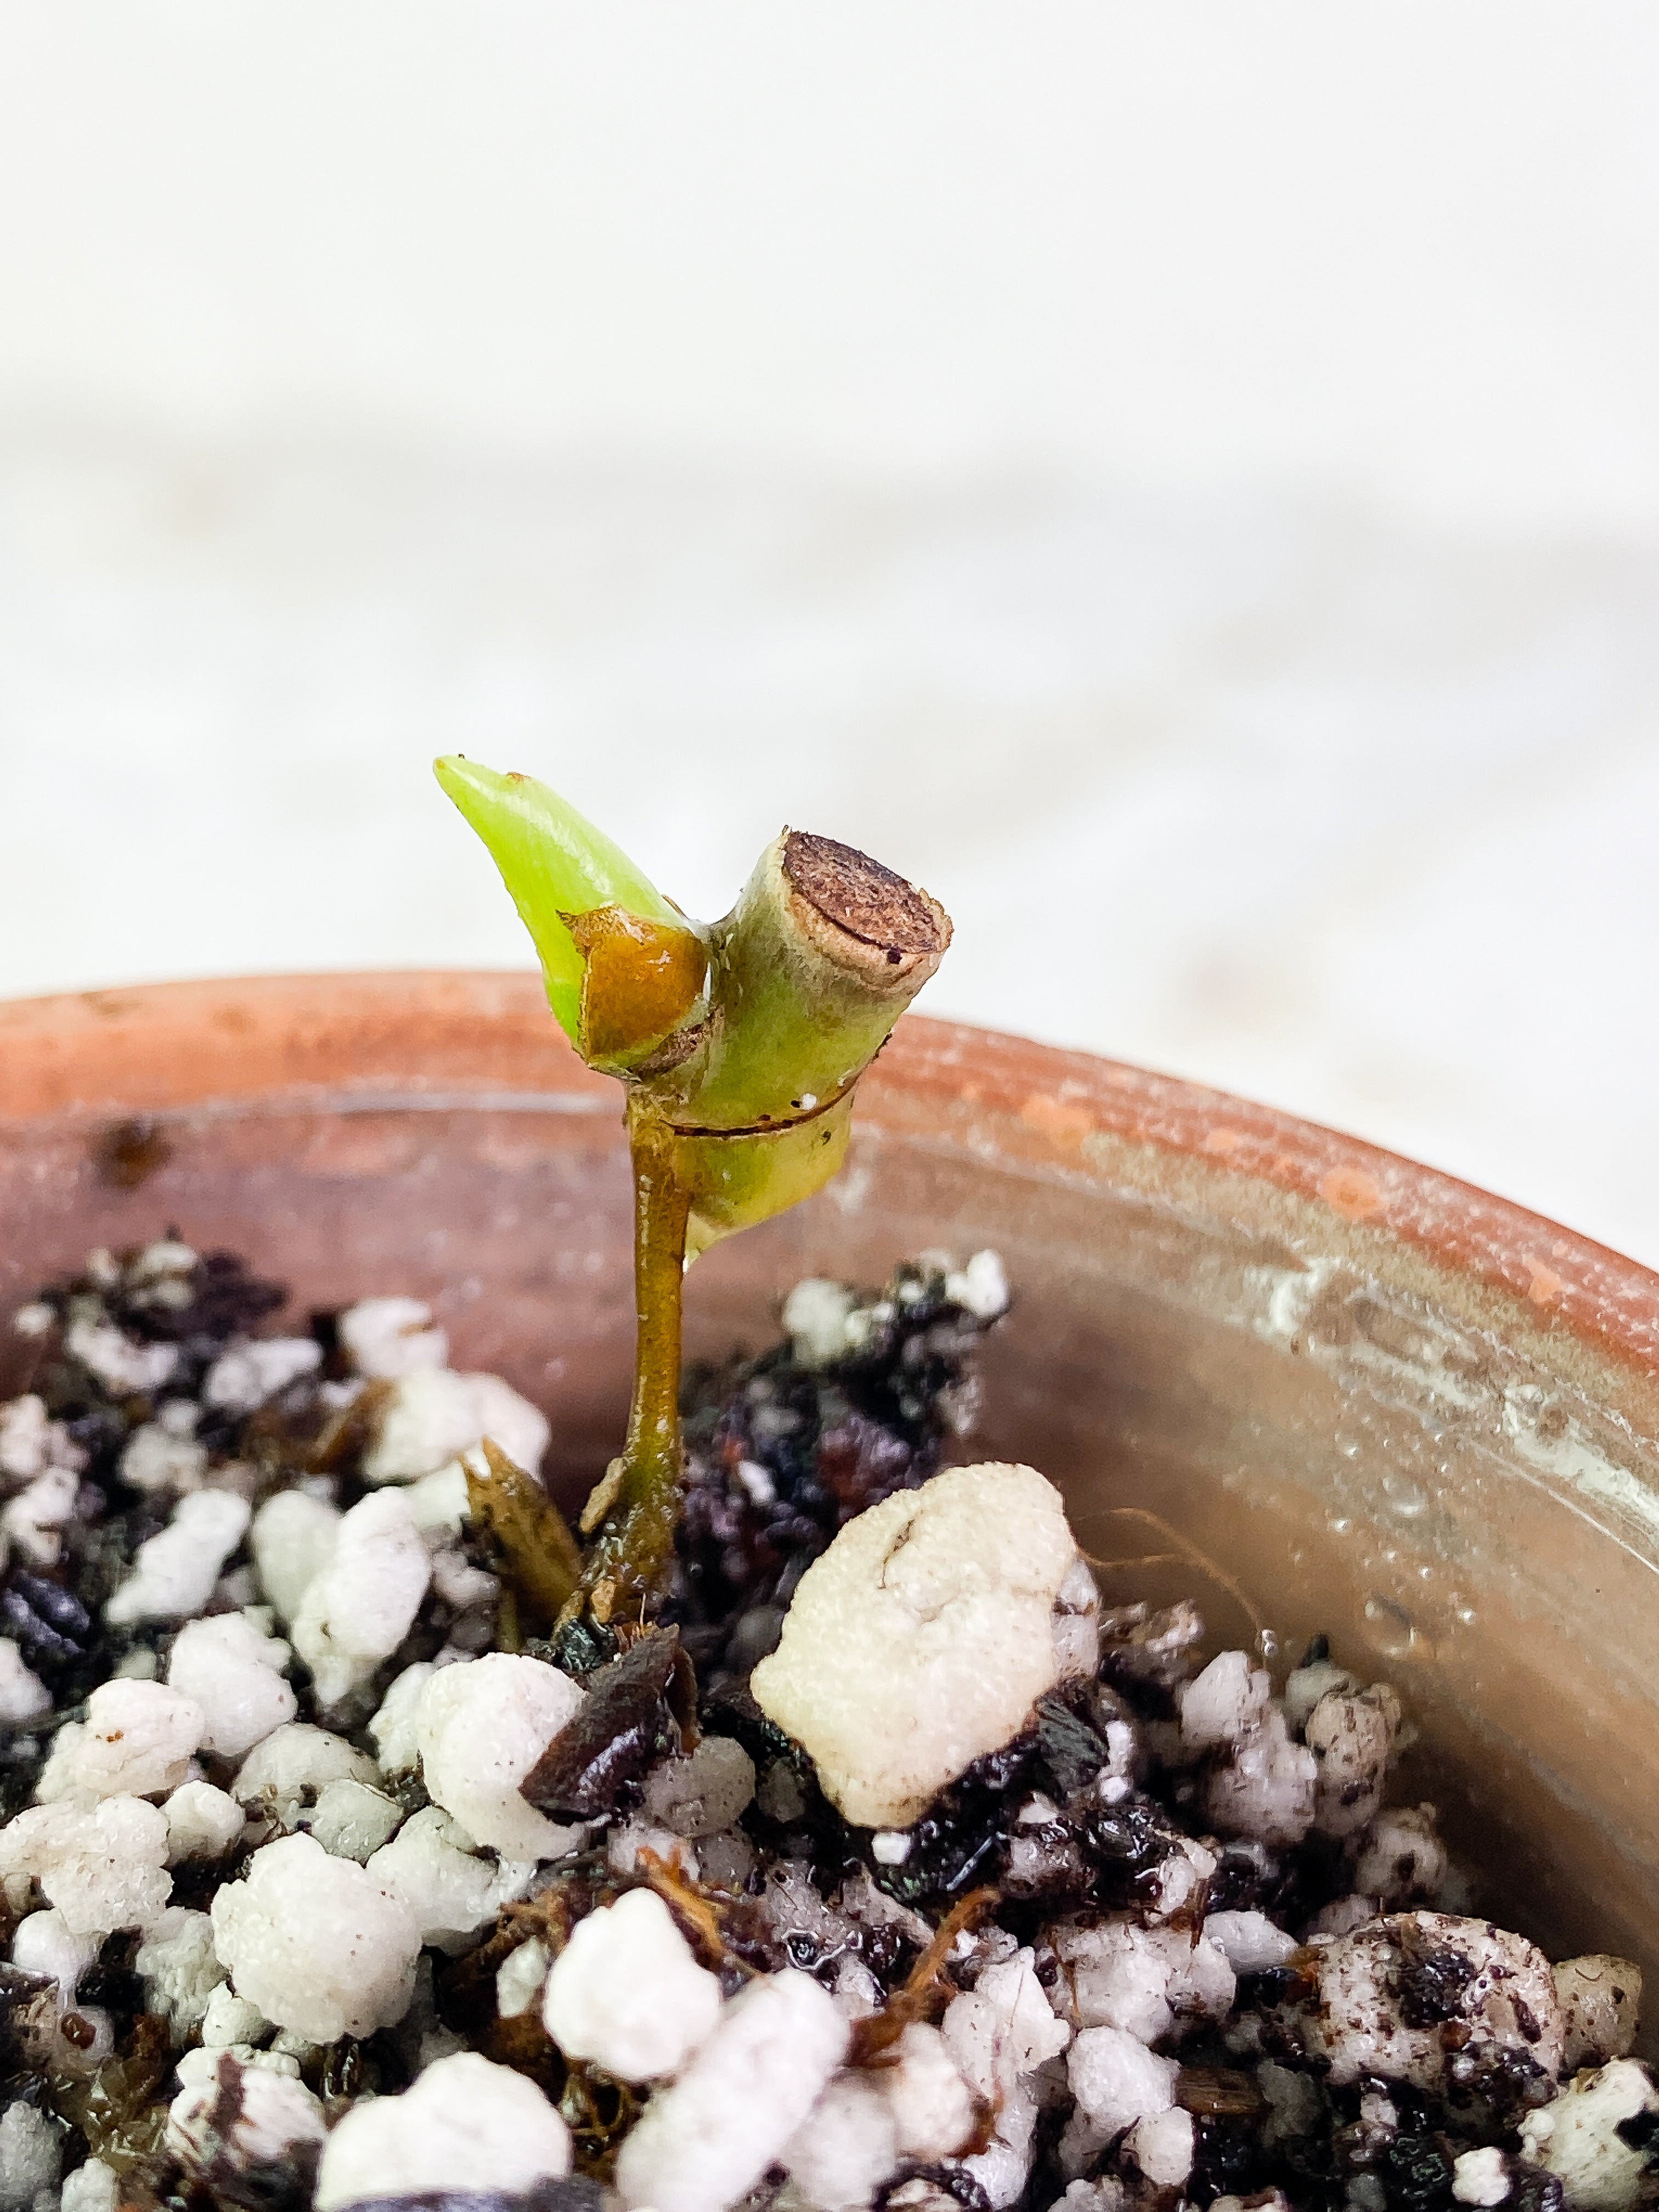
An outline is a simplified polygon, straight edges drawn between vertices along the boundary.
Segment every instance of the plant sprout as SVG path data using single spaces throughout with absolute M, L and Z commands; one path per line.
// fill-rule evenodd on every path
M 854 1085 L 949 946 L 950 919 L 931 896 L 848 846 L 787 828 L 765 850 L 731 914 L 712 925 L 691 921 L 612 843 L 553 791 L 529 776 L 491 771 L 458 756 L 436 762 L 438 781 L 491 853 L 537 947 L 551 1010 L 587 1064 L 623 1082 L 634 1187 L 637 1348 L 627 1442 L 582 1513 L 583 1532 L 594 1534 L 566 1615 L 585 1604 L 598 1621 L 659 1595 L 672 1559 L 683 1475 L 679 1394 L 683 1273 L 717 1238 L 765 1220 L 824 1186 L 846 1157 Z

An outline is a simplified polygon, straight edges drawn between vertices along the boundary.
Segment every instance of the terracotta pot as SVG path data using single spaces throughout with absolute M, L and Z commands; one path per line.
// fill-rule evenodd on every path
M 866 1085 L 850 1170 L 823 1198 L 701 1261 L 688 1292 L 693 1350 L 713 1354 L 769 1330 L 780 1292 L 804 1271 L 874 1279 L 926 1245 L 1001 1249 L 1018 1299 L 988 1354 L 980 1454 L 1028 1459 L 1062 1482 L 1109 1596 L 1199 1595 L 1217 1642 L 1267 1630 L 1287 1655 L 1322 1629 L 1345 1661 L 1395 1682 L 1422 1731 L 1404 1781 L 1441 1802 L 1457 1844 L 1487 1873 L 1483 1905 L 1559 1948 L 1612 1948 L 1659 1963 L 1659 1278 L 1518 1209 L 1348 1139 L 1193 1086 L 996 1035 L 908 1018 Z M 617 1090 L 576 1063 L 528 975 L 410 975 L 187 984 L 0 1006 L 0 1294 L 15 1303 L 95 1243 L 132 1243 L 173 1224 L 197 1245 L 233 1245 L 290 1283 L 300 1310 L 375 1291 L 411 1291 L 439 1309 L 462 1364 L 499 1368 L 554 1417 L 553 1470 L 574 1498 L 617 1443 L 631 1339 L 628 1188 Z

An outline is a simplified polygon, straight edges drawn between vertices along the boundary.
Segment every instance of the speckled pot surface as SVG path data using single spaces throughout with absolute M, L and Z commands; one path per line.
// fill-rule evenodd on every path
M 1403 1784 L 1442 1802 L 1454 1842 L 1486 1872 L 1481 1904 L 1561 1951 L 1612 1947 L 1659 1967 L 1659 1277 L 1520 1209 L 1352 1140 L 1198 1087 L 987 1032 L 908 1018 L 864 1085 L 850 1167 L 824 1196 L 700 1261 L 688 1288 L 692 1352 L 761 1339 L 788 1283 L 807 1271 L 880 1279 L 896 1259 L 929 1245 L 1002 1251 L 1018 1304 L 988 1352 L 979 1455 L 1030 1460 L 1063 1484 L 1109 1597 L 1198 1595 L 1218 1643 L 1267 1630 L 1287 1653 L 1322 1628 L 1347 1664 L 1395 1681 L 1421 1731 Z M 0 1006 L 0 1295 L 14 1304 L 95 1243 L 132 1243 L 173 1224 L 193 1244 L 233 1246 L 289 1283 L 298 1310 L 375 1291 L 411 1291 L 438 1308 L 462 1364 L 495 1368 L 546 1407 L 555 1424 L 550 1468 L 574 1497 L 600 1468 L 619 1434 L 632 1333 L 628 1179 L 617 1089 L 577 1063 L 528 975 L 417 974 L 190 983 Z

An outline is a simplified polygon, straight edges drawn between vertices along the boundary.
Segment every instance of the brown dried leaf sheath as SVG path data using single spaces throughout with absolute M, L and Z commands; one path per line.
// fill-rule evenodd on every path
M 488 1534 L 500 1554 L 503 1572 L 525 1608 L 542 1626 L 550 1627 L 580 1583 L 582 1560 L 576 1541 L 562 1516 L 537 1481 L 486 1438 L 482 1447 L 489 1474 L 480 1477 L 469 1464 L 467 1474 L 469 1510 L 474 1527 Z

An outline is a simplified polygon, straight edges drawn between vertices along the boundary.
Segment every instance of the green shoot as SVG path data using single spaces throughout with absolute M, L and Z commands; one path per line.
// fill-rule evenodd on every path
M 659 1596 L 672 1559 L 683 1468 L 678 1407 L 682 1279 L 689 1261 L 719 1237 L 763 1221 L 823 1187 L 845 1158 L 855 1083 L 949 946 L 950 920 L 927 894 L 843 844 L 787 830 L 767 848 L 731 915 L 708 927 L 688 921 L 611 842 L 544 785 L 452 757 L 436 763 L 438 780 L 490 851 L 538 948 L 551 1009 L 588 1063 L 623 1080 L 635 1187 L 637 1334 L 635 1387 L 627 1442 L 582 1518 L 593 1536 L 577 1596 L 599 1620 Z

